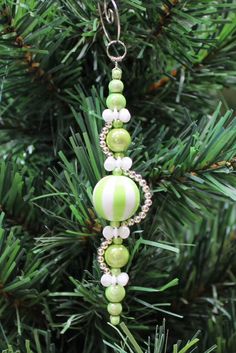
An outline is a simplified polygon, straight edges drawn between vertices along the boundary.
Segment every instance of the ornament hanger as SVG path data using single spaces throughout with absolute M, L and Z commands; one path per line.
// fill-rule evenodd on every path
M 115 63 L 117 67 L 117 63 L 122 61 L 125 57 L 127 53 L 127 49 L 125 44 L 120 39 L 121 30 L 120 17 L 117 4 L 114 0 L 109 0 L 111 1 L 104 0 L 102 6 L 100 2 L 98 2 L 98 8 L 101 22 L 104 33 L 108 41 L 108 45 L 107 43 L 106 48 L 107 55 L 111 61 Z M 112 39 L 112 38 L 108 31 L 106 25 L 112 24 L 116 25 L 116 34 L 115 39 Z M 122 48 L 123 52 L 122 56 L 121 54 L 116 56 L 111 54 L 111 50 L 113 47 L 113 50 L 117 50 L 118 47 Z

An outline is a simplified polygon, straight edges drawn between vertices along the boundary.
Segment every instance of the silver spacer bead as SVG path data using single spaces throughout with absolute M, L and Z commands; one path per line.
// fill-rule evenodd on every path
M 100 141 L 100 145 L 102 148 L 106 147 L 106 142 L 104 141 Z
M 142 209 L 143 212 L 147 213 L 149 211 L 149 207 L 145 204 L 146 205 L 143 205 L 141 209 Z
M 103 133 L 102 132 L 99 136 L 101 141 L 105 141 L 106 135 Z
M 136 223 L 140 223 L 141 221 L 141 217 L 139 216 L 135 216 L 134 219 L 135 224 Z
M 147 199 L 151 199 L 152 198 L 152 194 L 149 192 L 145 192 L 144 197 Z
M 97 257 L 98 262 L 100 263 L 104 263 L 104 257 L 100 255 Z
M 134 225 L 135 221 L 134 223 L 134 219 L 130 218 L 132 219 L 128 220 L 128 225 L 130 226 Z
M 133 171 L 129 171 L 128 175 L 132 178 L 135 178 L 136 177 L 136 173 Z
M 109 131 L 109 128 L 107 127 L 103 127 L 102 132 L 103 133 L 106 135 Z
M 99 256 L 103 256 L 104 254 L 104 249 L 100 247 L 97 252 Z
M 135 179 L 136 181 L 141 182 L 143 179 L 141 175 L 140 174 L 136 174 Z
M 146 199 L 145 201 L 145 205 L 150 206 L 152 205 L 152 200 L 150 199 Z
M 147 184 L 146 180 L 142 179 L 139 184 L 140 184 L 141 187 L 143 187 L 147 185 Z
M 139 215 L 141 218 L 142 219 L 144 219 L 146 217 L 146 213 L 144 212 L 140 212 Z
M 150 187 L 147 185 L 143 187 L 143 190 L 145 193 L 149 193 L 150 191 Z

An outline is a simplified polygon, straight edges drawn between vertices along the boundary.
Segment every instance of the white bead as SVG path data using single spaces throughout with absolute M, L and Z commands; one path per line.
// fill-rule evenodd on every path
M 108 123 L 113 121 L 113 114 L 112 110 L 108 109 L 105 109 L 102 114 L 102 116 L 105 122 L 109 122 Z
M 113 120 L 117 120 L 119 117 L 119 113 L 116 108 L 115 108 L 113 112 Z
M 116 285 L 117 284 L 117 280 L 116 276 L 113 275 L 111 278 L 111 285 Z
M 113 157 L 109 157 L 105 160 L 104 165 L 105 170 L 109 171 L 113 171 L 115 169 L 116 165 L 116 161 Z
M 109 240 L 113 238 L 113 228 L 110 226 L 106 226 L 105 228 L 104 226 L 103 233 L 104 239 L 105 237 L 108 241 Z
M 130 229 L 126 226 L 122 226 L 120 227 L 118 232 L 120 237 L 123 239 L 125 239 L 129 237 L 130 233 Z
M 122 157 L 122 166 L 121 166 L 123 170 L 127 171 L 128 170 L 132 167 L 132 159 L 128 157 L 124 157 L 123 159 Z
M 105 287 L 109 287 L 111 285 L 112 281 L 112 276 L 109 274 L 104 274 L 101 278 L 101 284 Z
M 123 164 L 123 159 L 119 158 L 117 160 L 116 158 L 115 164 L 116 168 L 121 168 L 121 167 Z
M 120 120 L 124 123 L 130 122 L 129 121 L 131 117 L 130 112 L 129 113 L 128 109 L 124 108 L 122 108 L 119 113 L 119 120 Z
M 124 273 L 120 273 L 117 277 L 117 283 L 121 285 L 122 286 L 126 286 L 129 280 L 129 277 L 127 273 L 123 272 Z

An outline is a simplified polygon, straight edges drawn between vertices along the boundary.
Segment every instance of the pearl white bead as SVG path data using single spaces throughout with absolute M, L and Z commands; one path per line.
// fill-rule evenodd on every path
M 121 285 L 122 286 L 126 286 L 129 280 L 129 277 L 127 273 L 123 272 L 122 273 L 118 275 L 117 279 L 117 283 Z
M 108 109 L 105 109 L 102 114 L 102 116 L 105 122 L 109 122 L 108 123 L 113 121 L 113 114 L 112 110 Z
M 116 276 L 113 275 L 111 278 L 111 285 L 116 285 L 117 284 L 117 280 Z
M 112 280 L 112 276 L 109 274 L 104 274 L 101 278 L 101 284 L 105 287 L 109 287 L 111 284 Z
M 116 165 L 116 161 L 113 157 L 109 157 L 105 160 L 104 165 L 105 170 L 109 171 L 113 171 L 115 169 Z
M 121 226 L 119 229 L 119 236 L 123 239 L 125 239 L 129 237 L 130 233 L 130 229 L 126 226 Z
M 124 157 L 122 160 L 122 169 L 126 171 L 130 169 L 132 166 L 132 159 L 128 157 Z
M 129 113 L 128 109 L 124 108 L 122 108 L 119 113 L 119 119 L 124 123 L 130 122 L 129 121 L 131 117 L 130 112 Z
M 105 237 L 108 241 L 109 240 L 113 238 L 113 228 L 110 226 L 106 226 L 105 228 L 104 226 L 103 233 L 104 239 Z

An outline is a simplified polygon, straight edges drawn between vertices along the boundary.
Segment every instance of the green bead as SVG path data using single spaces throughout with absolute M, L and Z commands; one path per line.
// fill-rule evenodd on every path
M 131 142 L 131 138 L 129 133 L 125 129 L 121 128 L 116 128 L 118 129 L 113 129 L 108 133 L 106 141 L 108 146 L 111 151 L 116 152 L 123 152 L 127 150 Z
M 119 93 L 123 92 L 124 86 L 123 82 L 119 80 L 115 79 L 111 81 L 110 80 L 109 86 L 109 88 L 108 86 L 110 92 L 113 93 Z
M 111 93 L 107 98 L 106 103 L 107 107 L 112 110 L 117 109 L 118 111 L 122 109 L 123 108 L 125 108 L 126 104 L 126 100 L 124 96 L 120 93 Z
M 109 302 L 116 303 L 117 303 L 121 302 L 124 298 L 126 293 L 124 287 L 123 287 L 120 285 L 112 285 L 107 288 L 106 287 L 105 295 Z
M 113 238 L 113 243 L 117 245 L 121 245 L 123 243 L 123 239 L 119 237 L 117 238 Z
M 113 170 L 112 174 L 116 176 L 121 176 L 123 173 L 121 169 L 119 168 L 115 168 L 117 169 Z
M 115 228 L 121 227 L 120 226 L 120 222 L 116 221 L 112 221 L 110 222 L 110 226 L 111 226 Z
M 120 80 L 122 76 L 122 70 L 118 68 L 113 68 L 112 71 L 112 79 L 116 79 Z
M 109 303 L 107 307 L 107 309 L 110 315 L 117 316 L 121 314 L 122 310 L 122 305 L 119 303 Z
M 112 275 L 117 276 L 121 273 L 121 270 L 117 268 L 112 268 L 111 271 Z
M 114 153 L 114 157 L 118 158 L 122 158 L 126 156 L 124 155 L 126 154 L 122 153 L 117 152 L 119 153 Z
M 110 319 L 110 321 L 112 325 L 117 326 L 115 325 L 119 325 L 120 321 L 120 316 L 112 316 L 111 314 Z
M 110 245 L 107 249 L 105 253 L 105 258 L 106 262 L 110 267 L 119 268 L 123 267 L 128 263 L 129 257 L 129 252 L 127 248 L 125 246 L 121 245 L 117 245 L 113 244 L 115 245 Z
M 123 127 L 123 122 L 119 120 L 115 120 L 113 123 L 113 127 L 115 128 L 119 128 Z

